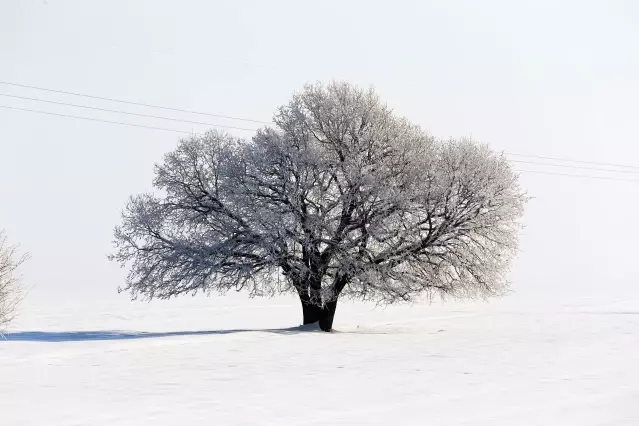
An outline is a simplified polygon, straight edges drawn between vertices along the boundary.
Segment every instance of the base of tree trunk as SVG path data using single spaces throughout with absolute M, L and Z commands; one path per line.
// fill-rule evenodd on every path
M 321 330 L 329 333 L 332 329 L 333 322 L 336 309 L 337 301 L 330 302 L 321 307 L 308 302 L 302 301 L 303 319 L 303 325 L 318 323 Z
M 325 305 L 322 309 L 322 315 L 319 320 L 319 326 L 321 330 L 329 333 L 332 329 L 333 322 L 336 309 L 337 301 L 333 301 L 325 304 Z
M 306 303 L 302 300 L 303 318 L 303 324 L 305 325 L 319 322 L 322 314 L 322 308 L 314 304 Z

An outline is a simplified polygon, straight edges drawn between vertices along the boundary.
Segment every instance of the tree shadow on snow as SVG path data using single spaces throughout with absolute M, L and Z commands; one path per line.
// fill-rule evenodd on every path
M 261 332 L 287 335 L 292 334 L 315 332 L 321 332 L 317 326 L 300 326 L 295 327 L 276 329 L 240 329 L 218 330 L 192 331 L 154 332 L 138 332 L 110 330 L 82 331 L 26 331 L 7 333 L 0 337 L 0 343 L 2 340 L 11 341 L 54 342 L 89 341 L 112 340 L 124 340 L 186 336 L 219 335 L 253 332 Z

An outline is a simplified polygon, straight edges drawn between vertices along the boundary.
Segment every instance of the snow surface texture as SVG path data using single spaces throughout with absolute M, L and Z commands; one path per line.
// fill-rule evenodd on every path
M 122 294 L 118 298 L 56 303 L 26 303 L 20 316 L 0 346 L 0 424 L 4 426 L 33 425 L 189 425 L 484 425 L 499 426 L 528 425 L 639 425 L 639 309 L 628 302 L 577 301 L 572 304 L 520 303 L 507 298 L 491 304 L 442 304 L 381 308 L 343 302 L 338 308 L 334 333 L 310 332 L 292 328 L 301 315 L 298 303 L 289 297 L 258 301 L 237 295 L 152 302 L 128 302 Z

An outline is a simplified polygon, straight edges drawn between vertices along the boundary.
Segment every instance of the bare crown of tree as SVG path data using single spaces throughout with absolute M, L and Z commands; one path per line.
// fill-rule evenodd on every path
M 319 321 L 323 329 L 330 329 L 338 296 L 344 296 L 387 303 L 411 300 L 418 295 L 439 293 L 465 297 L 499 294 L 506 286 L 507 266 L 516 249 L 520 218 L 526 198 L 519 187 L 517 178 L 504 157 L 470 140 L 439 140 L 391 112 L 372 90 L 361 90 L 343 82 L 326 85 L 308 85 L 274 115 L 275 128 L 265 127 L 247 142 L 216 131 L 185 139 L 156 167 L 154 184 L 162 195 L 143 194 L 132 197 L 115 232 L 116 251 L 111 257 L 131 268 L 125 288 L 135 295 L 164 298 L 187 292 L 246 288 L 252 295 L 269 295 L 279 292 L 296 292 L 301 299 L 305 322 Z

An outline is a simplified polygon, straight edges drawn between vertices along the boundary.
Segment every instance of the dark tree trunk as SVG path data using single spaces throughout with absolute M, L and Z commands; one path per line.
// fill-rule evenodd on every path
M 319 320 L 319 326 L 322 331 L 329 332 L 332 330 L 332 327 L 335 313 L 337 304 L 337 300 L 333 300 L 325 304 L 321 311 L 321 316 Z
M 312 303 L 308 294 L 303 293 L 299 295 L 301 301 L 303 313 L 303 324 L 305 325 L 314 323 L 318 323 L 321 330 L 328 332 L 332 331 L 332 326 L 337 304 L 337 300 L 327 303 L 322 307 Z
M 314 304 L 302 301 L 303 317 L 303 324 L 305 325 L 315 323 L 320 321 L 321 316 L 322 312 L 322 308 Z
M 311 298 L 307 291 L 300 291 L 299 295 L 302 306 L 303 314 L 303 324 L 305 325 L 315 323 L 319 321 L 321 316 L 322 308 L 311 301 Z

